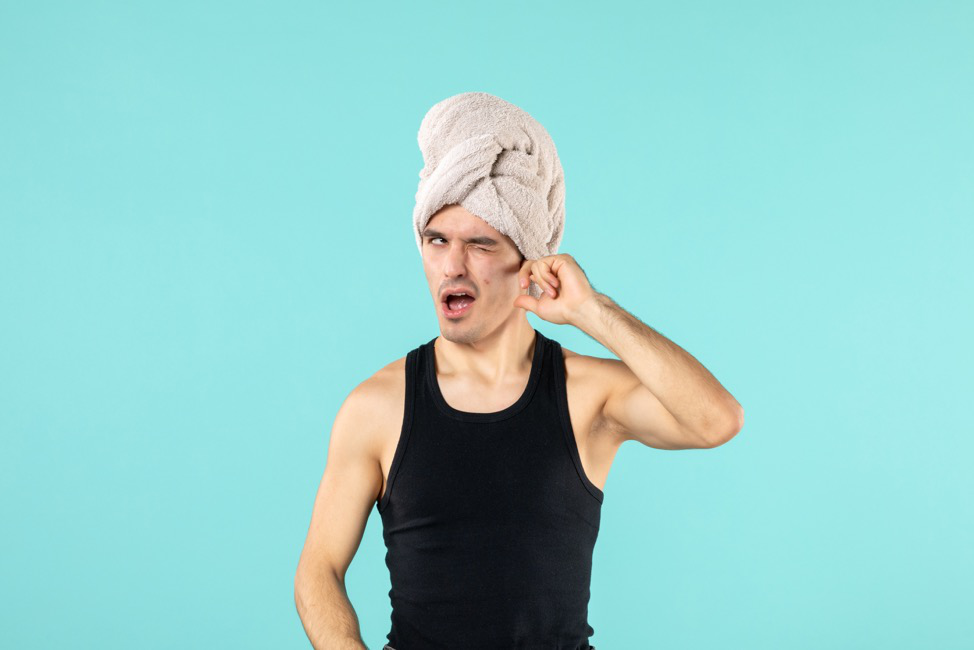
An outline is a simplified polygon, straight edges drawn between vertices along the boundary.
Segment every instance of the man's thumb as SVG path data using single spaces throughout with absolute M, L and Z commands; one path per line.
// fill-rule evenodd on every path
M 524 294 L 516 297 L 514 301 L 514 306 L 528 310 L 537 314 L 536 309 L 538 304 L 538 300 L 532 296 Z

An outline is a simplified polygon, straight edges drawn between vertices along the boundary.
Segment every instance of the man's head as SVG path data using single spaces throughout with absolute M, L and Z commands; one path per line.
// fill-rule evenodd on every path
M 424 160 L 413 213 L 413 228 L 418 248 L 424 256 L 428 245 L 422 234 L 445 206 L 451 210 L 461 209 L 466 216 L 486 222 L 480 226 L 505 236 L 505 240 L 529 260 L 556 254 L 563 235 L 565 191 L 564 175 L 554 143 L 542 125 L 524 110 L 496 96 L 480 92 L 468 92 L 446 98 L 433 106 L 423 120 L 417 137 Z M 540 288 L 532 282 L 527 293 L 540 299 Z
M 483 220 L 459 205 L 452 204 L 442 207 L 428 222 L 422 234 L 422 256 L 424 269 L 444 337 L 455 342 L 475 342 L 498 328 L 509 319 L 526 316 L 524 310 L 513 305 L 514 298 L 529 291 L 518 286 L 518 276 L 524 257 L 510 237 L 499 232 Z M 463 307 L 463 299 L 450 298 L 448 294 L 464 292 L 473 299 L 469 306 Z

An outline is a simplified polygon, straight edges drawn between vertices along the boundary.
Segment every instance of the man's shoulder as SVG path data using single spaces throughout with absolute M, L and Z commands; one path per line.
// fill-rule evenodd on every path
M 600 384 L 611 378 L 618 364 L 623 364 L 619 359 L 605 358 L 578 353 L 562 346 L 566 379 L 573 382 Z
M 406 357 L 405 355 L 388 363 L 377 370 L 353 388 L 346 401 L 352 402 L 355 410 L 365 413 L 374 412 L 378 409 L 382 410 L 403 399 L 405 394 L 405 367 Z
M 342 432 L 354 439 L 372 454 L 379 455 L 386 444 L 389 436 L 401 427 L 402 409 L 405 397 L 405 356 L 390 362 L 380 368 L 358 384 L 350 391 L 343 401 L 336 416 L 336 425 L 333 430 L 333 437 L 335 431 Z

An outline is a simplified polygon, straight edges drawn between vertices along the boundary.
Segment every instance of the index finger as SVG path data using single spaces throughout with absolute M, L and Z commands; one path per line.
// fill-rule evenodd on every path
M 519 288 L 526 288 L 530 286 L 531 266 L 534 260 L 524 259 L 518 273 L 518 282 Z M 524 284 L 524 280 L 527 280 L 527 285 Z

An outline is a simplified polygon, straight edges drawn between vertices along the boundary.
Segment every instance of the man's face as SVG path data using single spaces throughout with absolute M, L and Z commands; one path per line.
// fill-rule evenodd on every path
M 513 305 L 514 298 L 528 292 L 518 287 L 517 274 L 521 267 L 523 257 L 511 239 L 459 205 L 447 205 L 432 216 L 422 234 L 422 253 L 424 269 L 437 312 L 441 332 L 449 341 L 472 342 L 478 340 L 517 314 L 519 308 Z M 472 295 L 473 299 L 466 308 L 452 298 L 443 299 L 444 294 L 462 291 Z

